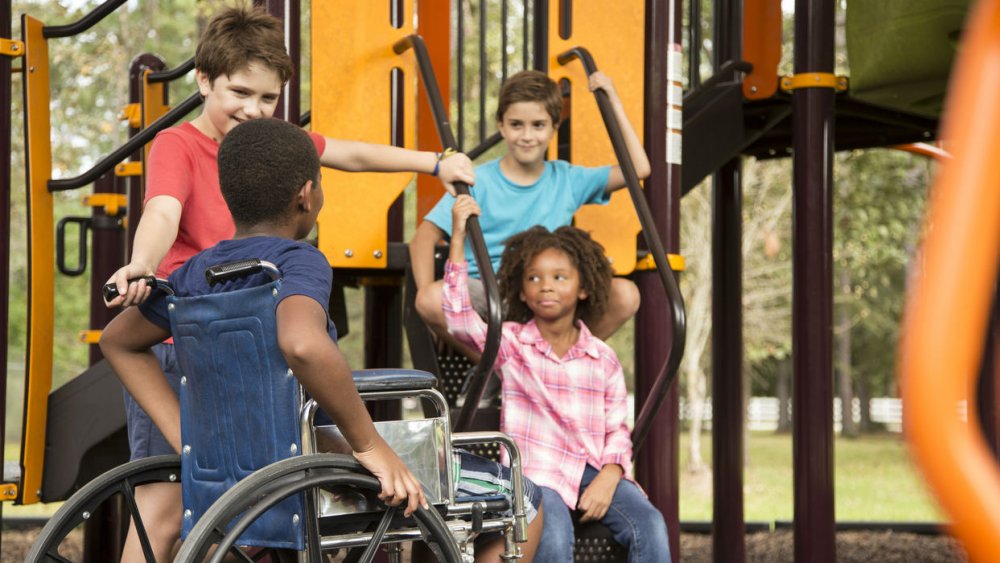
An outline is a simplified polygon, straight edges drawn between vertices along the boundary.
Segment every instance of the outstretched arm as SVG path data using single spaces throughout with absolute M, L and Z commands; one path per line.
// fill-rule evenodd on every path
M 616 91 L 610 78 L 599 71 L 592 74 L 589 79 L 589 87 L 591 91 L 602 89 L 607 93 L 617 120 L 620 125 L 634 167 L 640 180 L 648 177 L 651 171 L 651 167 L 642 143 L 630 122 L 625 112 L 624 107 Z M 606 188 L 606 192 L 612 192 L 625 186 L 625 178 L 620 166 L 616 165 L 611 168 Z
M 448 192 L 455 196 L 454 182 L 463 182 L 472 186 L 475 182 L 475 175 L 471 161 L 465 154 L 459 153 L 446 158 L 441 158 L 439 153 L 424 151 L 415 151 L 398 147 L 354 141 L 326 138 L 326 147 L 320 158 L 322 165 L 350 172 L 370 171 L 375 172 L 414 172 L 432 174 L 437 170 L 437 175 Z
M 351 373 L 344 357 L 327 332 L 327 316 L 322 306 L 312 298 L 302 295 L 291 295 L 280 302 L 276 311 L 279 346 L 291 369 L 305 389 L 334 420 L 353 450 L 357 460 L 380 481 L 382 488 L 379 498 L 394 507 L 408 500 L 404 513 L 408 516 L 420 506 L 427 506 L 422 487 L 403 462 L 375 430 L 370 416 L 355 387 Z
M 182 210 L 181 202 L 170 196 L 156 196 L 149 200 L 145 206 L 137 228 L 130 263 L 116 271 L 106 283 L 115 283 L 120 296 L 105 304 L 109 307 L 122 306 L 126 307 L 140 303 L 149 297 L 152 288 L 142 281 L 129 284 L 128 280 L 155 274 L 156 269 L 171 247 L 177 236 Z

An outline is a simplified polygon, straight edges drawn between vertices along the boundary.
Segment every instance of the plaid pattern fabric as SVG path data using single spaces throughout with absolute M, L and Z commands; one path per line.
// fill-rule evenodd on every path
M 525 324 L 505 322 L 496 366 L 503 381 L 503 407 L 501 417 L 501 430 L 513 438 L 521 451 L 524 472 L 535 484 L 555 489 L 570 508 L 577 505 L 579 488 L 586 464 L 599 468 L 607 464 L 619 464 L 630 481 L 632 444 L 627 424 L 627 395 L 621 366 L 611 348 L 591 334 L 588 328 L 581 323 L 579 341 L 561 358 L 557 357 L 532 320 Z M 455 263 L 446 263 L 443 307 L 450 331 L 461 341 L 482 350 L 485 344 L 487 325 L 472 308 L 467 285 L 468 275 L 466 263 Z
M 459 502 L 467 501 L 474 498 L 502 495 L 509 499 L 513 508 L 513 487 L 510 469 L 495 462 L 456 448 L 452 454 L 452 470 L 456 486 L 456 497 Z M 528 479 L 523 479 L 524 508 L 527 522 L 533 521 L 542 502 L 542 492 Z M 507 510 L 506 516 L 512 515 L 512 510 Z

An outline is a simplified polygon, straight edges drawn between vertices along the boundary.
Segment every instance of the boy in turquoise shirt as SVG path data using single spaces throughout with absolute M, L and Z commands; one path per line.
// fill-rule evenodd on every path
M 504 240 L 537 224 L 552 230 L 571 223 L 574 215 L 581 206 L 590 203 L 607 204 L 612 192 L 625 186 L 624 176 L 619 166 L 586 167 L 545 159 L 547 149 L 558 128 L 562 110 L 562 96 L 557 84 L 540 71 L 523 71 L 510 77 L 501 88 L 497 112 L 497 127 L 507 146 L 507 155 L 476 168 L 476 184 L 470 191 L 482 210 L 479 220 L 494 270 L 498 269 Z M 411 264 L 418 291 L 416 298 L 416 310 L 437 335 L 473 359 L 479 354 L 451 338 L 442 310 L 442 281 L 434 281 L 434 246 L 451 232 L 451 209 L 456 198 L 446 194 L 425 217 L 410 243 Z M 615 278 L 612 284 L 610 302 L 605 315 L 590 327 L 593 334 L 605 340 L 636 313 L 639 305 L 639 291 L 631 280 Z M 639 178 L 646 178 L 650 172 L 650 165 L 641 142 L 631 125 L 610 79 L 597 71 L 590 78 L 590 90 L 606 90 L 619 122 Z M 471 251 L 468 247 L 466 253 L 470 268 L 470 290 L 477 310 L 485 311 L 483 292 Z

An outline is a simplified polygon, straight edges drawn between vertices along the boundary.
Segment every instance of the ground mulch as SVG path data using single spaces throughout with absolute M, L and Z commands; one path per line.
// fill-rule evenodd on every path
M 890 532 L 867 532 L 852 531 L 837 533 L 837 563 L 966 563 L 967 558 L 957 542 L 948 536 Z M 794 559 L 793 535 L 789 529 L 779 531 L 751 533 L 746 536 L 746 563 L 792 563 Z M 8 529 L 3 531 L 0 563 L 22 563 L 38 529 L 15 530 Z M 685 563 L 712 563 L 712 536 L 700 534 L 681 534 L 681 560 Z

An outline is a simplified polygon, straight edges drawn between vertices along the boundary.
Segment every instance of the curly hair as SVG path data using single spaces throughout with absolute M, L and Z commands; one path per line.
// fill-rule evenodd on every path
M 533 312 L 520 298 L 523 288 L 524 271 L 533 259 L 545 250 L 552 248 L 564 252 L 578 272 L 580 279 L 580 289 L 587 292 L 588 297 L 578 302 L 574 319 L 590 324 L 600 318 L 607 309 L 613 273 L 602 246 L 585 231 L 572 226 L 563 226 L 552 232 L 542 226 L 536 226 L 506 239 L 498 275 L 501 298 L 507 306 L 507 320 L 524 323 L 533 318 Z
M 228 76 L 245 69 L 252 63 L 258 63 L 276 72 L 284 84 L 292 77 L 294 67 L 285 47 L 284 28 L 282 22 L 262 9 L 241 5 L 224 9 L 210 20 L 202 35 L 195 52 L 195 67 L 213 83 L 218 76 Z
M 261 118 L 247 121 L 236 126 L 224 137 L 218 152 L 218 167 L 221 192 L 237 226 L 252 226 L 268 221 L 280 220 L 288 211 L 289 205 L 305 183 L 318 177 L 320 164 L 315 145 L 307 133 L 293 124 L 274 118 Z

